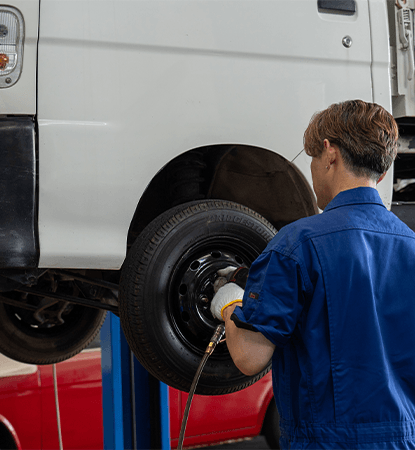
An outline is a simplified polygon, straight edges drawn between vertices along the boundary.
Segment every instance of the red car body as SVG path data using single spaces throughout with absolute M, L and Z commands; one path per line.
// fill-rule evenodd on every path
M 21 450 L 56 450 L 59 446 L 53 382 L 52 366 L 28 366 L 0 357 L 0 447 Z M 97 349 L 84 351 L 78 355 L 56 365 L 63 449 L 103 450 L 103 432 L 101 352 Z M 234 439 L 256 436 L 260 434 L 267 409 L 273 397 L 270 373 L 252 386 L 236 393 L 220 396 L 194 396 L 186 431 L 184 446 L 207 445 Z M 187 398 L 187 394 L 169 387 L 171 447 L 177 447 L 182 418 Z

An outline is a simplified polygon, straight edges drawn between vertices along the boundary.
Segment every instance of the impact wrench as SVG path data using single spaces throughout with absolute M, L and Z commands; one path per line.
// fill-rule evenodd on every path
M 217 345 L 220 341 L 225 333 L 225 328 L 224 324 L 219 324 L 216 328 L 214 333 L 206 349 L 203 357 L 201 361 L 197 370 L 190 389 L 185 409 L 180 432 L 178 446 L 178 450 L 182 450 L 186 426 L 190 408 L 193 396 L 195 392 L 197 384 L 199 380 L 200 376 L 209 356 L 212 354 Z

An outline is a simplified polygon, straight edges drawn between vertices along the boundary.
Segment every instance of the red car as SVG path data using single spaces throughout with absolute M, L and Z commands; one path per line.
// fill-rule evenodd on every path
M 6 358 L 0 353 L 0 449 L 29 450 L 39 449 L 46 450 L 56 450 L 59 446 L 53 382 L 52 366 L 38 366 L 22 364 Z M 270 373 L 256 383 L 244 390 L 231 394 L 220 396 L 194 396 L 186 431 L 184 446 L 208 445 L 238 438 L 251 437 L 264 433 L 271 448 L 277 448 L 278 436 L 278 416 L 273 399 Z M 99 348 L 86 350 L 71 359 L 56 365 L 57 374 L 63 449 L 103 450 L 103 428 L 101 366 L 101 353 Z M 187 398 L 187 394 L 169 387 L 171 447 L 177 447 L 182 417 Z

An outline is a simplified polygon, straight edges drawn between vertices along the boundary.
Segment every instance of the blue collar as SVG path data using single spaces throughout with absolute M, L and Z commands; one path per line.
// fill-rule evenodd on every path
M 323 212 L 326 212 L 333 209 L 340 207 L 349 205 L 364 204 L 377 204 L 381 206 L 385 207 L 381 199 L 377 190 L 373 188 L 369 187 L 360 187 L 340 192 L 326 207 Z

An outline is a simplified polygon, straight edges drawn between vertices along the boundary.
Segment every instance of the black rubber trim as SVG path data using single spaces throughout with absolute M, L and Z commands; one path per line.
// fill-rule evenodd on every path
M 318 8 L 319 12 L 336 14 L 349 15 L 354 15 L 356 12 L 356 4 L 355 0 L 318 0 Z
M 235 324 L 238 328 L 240 328 L 255 332 L 258 332 L 253 325 L 247 323 L 240 320 L 234 312 L 231 316 L 231 319 Z
M 36 268 L 39 260 L 39 249 L 37 227 L 36 192 L 36 159 L 35 136 L 35 124 L 34 117 L 8 117 L 0 119 L 0 258 L 0 268 Z

